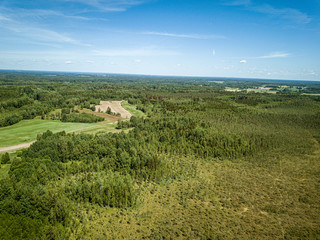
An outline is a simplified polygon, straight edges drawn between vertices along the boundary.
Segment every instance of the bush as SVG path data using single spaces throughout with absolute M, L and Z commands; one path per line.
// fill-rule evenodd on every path
M 6 153 L 2 155 L 1 159 L 1 163 L 4 164 L 8 164 L 6 163 L 10 162 L 10 157 L 8 153 L 6 151 Z

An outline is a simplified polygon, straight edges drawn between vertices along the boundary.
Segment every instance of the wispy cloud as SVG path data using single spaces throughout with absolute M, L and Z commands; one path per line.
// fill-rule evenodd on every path
M 0 13 L 0 21 L 10 21 L 8 22 L 13 21 L 11 19 L 5 16 Z
M 258 6 L 252 7 L 253 10 L 258 12 L 263 13 L 270 15 L 276 16 L 281 18 L 289 20 L 295 23 L 302 24 L 306 24 L 310 22 L 313 19 L 306 14 L 296 9 L 288 8 L 278 9 L 280 8 L 275 8 L 269 5 L 264 5 L 262 6 Z
M 66 43 L 83 46 L 91 46 L 90 44 L 86 44 L 72 38 L 66 35 L 50 30 L 42 28 L 31 27 L 23 25 L 13 25 L 4 27 L 17 35 L 21 36 L 41 42 L 62 43 Z
M 66 18 L 78 20 L 83 20 L 87 21 L 88 20 L 92 20 L 92 18 L 89 18 L 81 16 L 67 14 L 59 11 L 50 10 L 42 9 L 32 9 L 30 10 L 24 10 L 24 12 L 21 12 L 20 10 L 20 16 L 27 17 L 32 16 L 30 17 L 35 17 L 39 18 L 44 17 L 49 17 L 53 16 Z
M 52 10 L 46 9 L 26 9 L 20 8 L 14 7 L 16 8 L 11 8 L 1 7 L 0 5 L 0 20 L 5 15 L 7 19 L 11 17 L 12 18 L 18 20 L 24 20 L 24 21 L 32 19 L 33 20 L 37 20 L 39 21 L 44 19 L 53 17 L 66 18 L 78 20 L 91 20 L 91 18 L 84 17 L 66 13 L 59 11 Z
M 252 60 L 261 59 L 266 59 L 281 58 L 285 58 L 291 56 L 291 53 L 285 52 L 272 52 L 266 55 L 253 57 L 245 57 L 240 59 L 239 61 L 239 63 L 246 64 L 248 59 Z M 235 57 L 235 59 L 239 59 L 238 57 Z
M 151 31 L 147 32 L 142 32 L 142 34 L 149 35 L 165 36 L 170 37 L 181 38 L 198 39 L 224 39 L 227 37 L 220 35 L 209 35 L 191 34 L 182 34 L 174 33 L 160 32 Z
M 142 1 L 143 0 L 137 1 L 139 0 L 65 0 L 63 1 L 70 2 L 75 2 L 83 4 L 91 7 L 99 11 L 114 12 L 118 12 L 125 11 L 129 8 L 133 6 L 142 4 L 142 3 L 146 2 L 146 0 Z
M 28 22 L 28 16 L 38 16 L 52 14 L 58 14 L 53 11 L 41 10 L 34 10 L 26 11 L 28 10 L 17 11 L 18 14 L 13 14 L 13 9 L 6 14 L 1 13 L 5 8 L 0 8 L 0 28 L 5 29 L 9 31 L 15 35 L 22 37 L 22 41 L 28 41 L 32 40 L 41 44 L 46 43 L 66 43 L 84 46 L 91 46 L 88 44 L 83 43 L 64 34 L 42 27 L 38 26 L 38 24 L 32 22 Z
M 256 57 L 262 59 L 277 58 L 285 58 L 291 55 L 290 53 L 282 52 L 273 52 L 269 54 L 264 56 Z
M 229 6 L 247 6 L 251 4 L 251 0 L 234 0 L 232 1 L 223 1 L 223 4 Z
M 116 49 L 102 50 L 94 51 L 93 54 L 97 56 L 110 57 L 126 57 L 131 56 L 129 57 L 146 56 L 170 56 L 179 55 L 179 53 L 174 51 L 152 47 L 147 48 L 127 49 Z
M 276 8 L 268 4 L 261 5 L 255 4 L 250 0 L 235 0 L 231 1 L 223 1 L 223 5 L 232 6 L 244 6 L 248 10 L 273 16 L 292 22 L 296 24 L 306 24 L 311 22 L 312 18 L 308 15 L 296 9 L 290 8 Z

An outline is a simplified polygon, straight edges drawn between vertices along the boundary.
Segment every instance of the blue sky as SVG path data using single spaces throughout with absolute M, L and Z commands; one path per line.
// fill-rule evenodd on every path
M 320 80 L 320 0 L 213 0 L 209 1 L 203 0 L 49 0 L 0 0 L 0 69 L 39 70 L 60 71 L 120 73 L 163 75 L 230 77 L 309 80 Z

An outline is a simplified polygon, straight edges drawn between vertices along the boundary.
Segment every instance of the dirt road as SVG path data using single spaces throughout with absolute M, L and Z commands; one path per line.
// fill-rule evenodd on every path
M 16 150 L 24 148 L 28 148 L 31 144 L 35 142 L 36 141 L 31 141 L 33 142 L 24 143 L 16 145 L 4 147 L 0 147 L 0 153 L 3 152 L 13 151 Z

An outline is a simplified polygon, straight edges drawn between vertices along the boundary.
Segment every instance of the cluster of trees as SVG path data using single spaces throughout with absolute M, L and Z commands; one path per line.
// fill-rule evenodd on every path
M 133 187 L 133 182 L 132 177 L 128 174 L 122 174 L 110 170 L 96 173 L 88 173 L 80 175 L 75 178 L 71 179 L 65 189 L 65 193 L 72 199 L 76 201 L 83 202 L 87 202 L 100 205 L 101 206 L 108 206 L 112 207 L 125 208 L 130 207 L 134 205 L 136 201 L 137 195 Z
M 104 118 L 102 117 L 91 114 L 85 113 L 84 112 L 80 113 L 78 112 L 80 111 L 68 108 L 62 108 L 61 111 L 58 110 L 47 115 L 42 115 L 41 118 L 44 119 L 56 120 L 60 120 L 63 122 L 72 122 L 89 123 L 93 123 L 101 121 L 104 121 Z
M 37 116 L 45 114 L 52 110 L 52 108 L 46 104 L 40 102 L 36 100 L 34 101 L 23 101 L 19 102 L 17 99 L 18 105 L 3 105 L 0 109 L 0 127 L 4 127 L 7 126 L 12 125 L 24 119 L 32 119 Z M 20 104 L 25 104 L 26 105 L 22 105 Z
M 61 117 L 61 121 L 64 122 L 75 122 L 88 123 L 92 123 L 102 121 L 105 119 L 102 117 L 101 117 L 86 113 L 77 113 L 71 112 L 73 113 L 66 114 L 62 114 Z
M 20 115 L 16 114 L 11 114 L 6 116 L 1 119 L 0 120 L 0 127 L 3 127 L 12 125 L 16 123 L 17 123 L 23 119 L 24 118 Z
M 24 159 L 40 158 L 42 156 L 46 156 L 55 162 L 60 162 L 64 163 L 73 162 L 78 164 L 67 164 L 66 169 L 72 173 L 108 170 L 118 171 L 124 173 L 129 173 L 134 176 L 141 177 L 145 179 L 153 179 L 159 177 L 160 173 L 154 173 L 161 170 L 161 160 L 152 148 L 147 149 L 139 144 L 145 139 L 138 141 L 135 134 L 126 134 L 122 133 L 118 134 L 95 135 L 81 134 L 67 134 L 64 132 L 54 134 L 48 131 L 42 135 L 39 135 L 36 142 L 27 150 L 24 151 L 22 155 Z

